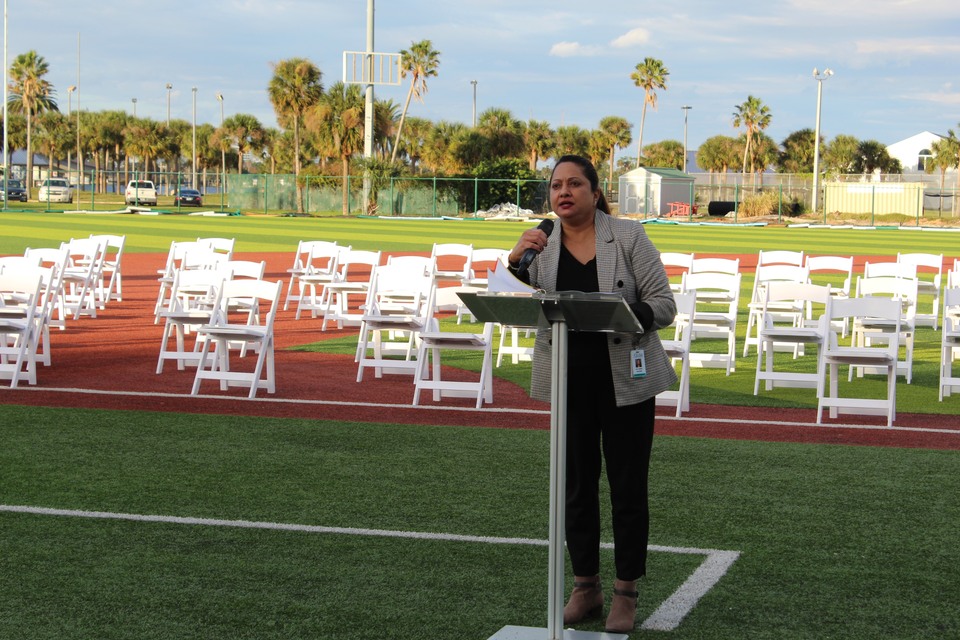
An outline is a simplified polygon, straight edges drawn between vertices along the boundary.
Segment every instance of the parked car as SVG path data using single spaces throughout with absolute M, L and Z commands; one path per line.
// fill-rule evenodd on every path
M 6 190 L 4 192 L 2 179 L 0 179 L 0 199 L 13 201 L 28 202 L 28 195 L 26 190 L 21 181 L 14 179 L 8 179 Z
M 201 192 L 195 189 L 186 188 L 182 188 L 174 195 L 174 206 L 195 206 L 199 207 L 203 205 Z
M 125 202 L 128 206 L 134 204 L 156 206 L 157 202 L 157 194 L 155 186 L 153 182 L 148 180 L 131 180 L 128 184 L 125 190 Z
M 48 202 L 71 203 L 73 199 L 73 191 L 67 179 L 61 178 L 49 178 L 44 181 L 39 189 L 38 197 L 38 201 L 43 202 Z

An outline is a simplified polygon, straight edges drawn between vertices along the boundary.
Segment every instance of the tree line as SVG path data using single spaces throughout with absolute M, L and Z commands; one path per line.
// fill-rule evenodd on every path
M 196 171 L 217 171 L 224 160 L 237 172 L 292 173 L 297 177 L 297 208 L 303 210 L 303 183 L 308 176 L 364 174 L 378 178 L 409 175 L 422 176 L 534 179 L 541 175 L 540 163 L 569 153 L 587 156 L 597 165 L 603 179 L 613 179 L 636 166 L 683 167 L 685 150 L 682 142 L 669 139 L 644 146 L 642 142 L 648 107 L 656 109 L 658 91 L 667 91 L 669 71 L 661 60 L 649 57 L 637 64 L 630 77 L 643 94 L 636 158 L 615 159 L 616 151 L 632 145 L 632 125 L 624 116 L 604 116 L 594 130 L 572 125 L 552 127 L 550 123 L 533 119 L 523 123 L 506 108 L 490 108 L 479 114 L 475 127 L 445 120 L 435 121 L 408 115 L 412 99 L 422 103 L 428 91 L 427 79 L 438 76 L 441 56 L 426 39 L 401 52 L 401 77 L 410 81 L 403 107 L 392 100 L 375 100 L 372 157 L 364 158 L 364 97 L 360 85 L 337 82 L 325 88 L 322 71 L 307 58 L 291 58 L 272 64 L 273 74 L 266 89 L 280 128 L 266 127 L 254 115 L 239 113 L 224 119 L 221 125 L 196 124 Z M 135 158 L 142 172 L 193 170 L 193 125 L 185 120 L 156 121 L 115 110 L 84 112 L 68 118 L 59 108 L 55 89 L 45 77 L 50 66 L 35 50 L 17 56 L 10 68 L 8 136 L 10 148 L 27 150 L 27 181 L 33 179 L 32 152 L 39 149 L 54 164 L 75 152 L 94 164 L 99 179 L 94 188 L 105 189 L 109 173 L 116 182 Z M 697 148 L 696 165 L 708 172 L 762 173 L 772 167 L 781 173 L 812 173 L 815 131 L 806 128 L 790 133 L 779 145 L 763 132 L 771 125 L 772 111 L 760 98 L 751 95 L 730 114 L 738 136 L 713 135 Z M 821 140 L 823 170 L 828 174 L 900 173 L 903 169 L 880 142 L 839 135 L 829 142 Z M 960 143 L 952 129 L 948 137 L 934 146 L 930 166 L 943 172 L 960 164 Z M 344 213 L 347 209 L 347 180 L 342 180 Z

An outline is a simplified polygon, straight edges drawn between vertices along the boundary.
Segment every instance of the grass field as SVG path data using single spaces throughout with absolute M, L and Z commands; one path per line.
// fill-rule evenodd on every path
M 487 638 L 506 625 L 546 625 L 548 472 L 548 433 L 537 431 L 66 409 L 42 409 L 0 404 L 0 639 L 337 638 L 445 639 Z M 680 549 L 732 551 L 741 555 L 673 631 L 636 631 L 631 638 L 950 638 L 960 636 L 957 524 L 960 520 L 960 456 L 954 451 L 776 443 L 659 436 L 655 441 L 651 475 L 652 536 L 649 575 L 641 584 L 639 622 L 651 615 L 705 560 L 701 553 L 676 553 Z M 128 233 L 131 251 L 164 253 L 171 240 L 220 235 L 238 237 L 237 251 L 292 252 L 300 238 L 321 238 L 390 251 L 428 251 L 432 242 L 471 240 L 476 246 L 511 246 L 524 223 L 2 214 L 1 255 L 98 232 Z M 901 251 L 956 252 L 954 236 L 948 233 L 652 226 L 647 229 L 661 250 L 734 253 L 801 246 L 815 253 L 887 255 Z M 752 400 L 753 358 L 744 358 L 730 378 L 715 370 L 695 370 L 693 400 L 745 405 Z M 924 362 L 901 396 L 900 410 L 930 410 L 956 416 L 954 406 L 919 394 L 932 375 Z M 776 407 L 798 401 L 766 393 L 753 402 Z M 612 584 L 612 553 L 604 553 L 604 581 Z M 326 342 L 313 348 L 338 349 L 344 346 Z M 527 376 L 520 366 L 503 375 Z
M 0 567 L 0 638 L 486 638 L 507 624 L 545 626 L 546 547 L 412 536 L 425 533 L 541 540 L 546 536 L 548 436 L 546 432 L 111 412 L 5 408 L 4 446 L 0 451 L 0 504 L 50 508 L 362 529 L 367 531 L 305 531 L 0 512 L 3 550 Z M 782 444 L 662 437 L 656 439 L 652 470 L 652 545 L 740 551 L 739 560 L 668 637 L 683 638 L 948 638 L 960 634 L 958 547 L 954 543 L 960 482 L 957 452 Z M 639 620 L 646 618 L 703 560 L 698 555 L 652 552 L 649 577 L 643 581 Z M 663 632 L 636 631 L 631 637 L 663 637 Z M 612 562 L 608 551 L 603 571 L 609 583 Z

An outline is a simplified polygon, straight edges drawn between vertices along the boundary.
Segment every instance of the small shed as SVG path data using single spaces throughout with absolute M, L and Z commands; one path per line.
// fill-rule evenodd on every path
M 692 204 L 694 200 L 694 177 L 679 170 L 671 168 L 639 167 L 620 176 L 619 181 L 619 215 L 650 215 L 654 216 L 667 215 L 672 209 L 670 202 Z

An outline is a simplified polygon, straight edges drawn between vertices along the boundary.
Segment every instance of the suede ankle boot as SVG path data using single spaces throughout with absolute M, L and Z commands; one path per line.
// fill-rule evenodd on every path
M 598 617 L 602 614 L 604 598 L 599 576 L 591 577 L 575 577 L 573 590 L 563 612 L 563 625 L 578 623 L 584 619 Z
M 636 590 L 636 581 L 625 581 L 617 579 L 614 586 L 614 593 L 609 614 L 606 621 L 606 632 L 617 633 L 628 633 L 634 629 L 638 594 Z

